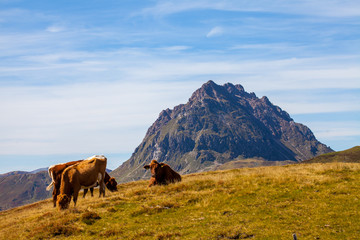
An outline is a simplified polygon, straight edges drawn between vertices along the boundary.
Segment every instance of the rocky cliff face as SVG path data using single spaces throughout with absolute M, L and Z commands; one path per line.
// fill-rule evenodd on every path
M 272 104 L 267 97 L 258 98 L 254 93 L 247 93 L 241 85 L 235 85 L 228 83 L 222 86 L 217 85 L 213 81 L 209 81 L 193 93 L 188 103 L 176 106 L 173 110 L 167 109 L 161 112 L 158 118 L 148 130 L 143 141 L 135 150 L 131 158 L 111 173 L 123 182 L 141 179 L 147 176 L 142 166 L 153 159 L 167 163 L 182 174 L 215 169 L 220 165 L 232 161 L 253 158 L 271 161 L 302 161 L 323 153 L 332 152 L 330 148 L 317 141 L 310 129 L 303 125 L 295 122 L 289 115 L 279 107 Z

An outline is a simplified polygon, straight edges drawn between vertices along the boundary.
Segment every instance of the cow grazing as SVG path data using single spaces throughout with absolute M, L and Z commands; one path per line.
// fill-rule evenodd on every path
M 105 172 L 105 176 L 104 181 L 107 188 L 109 190 L 112 192 L 117 191 L 117 180 L 116 182 L 115 178 L 111 177 L 110 176 L 107 172 Z M 83 197 L 84 199 L 88 191 L 88 188 L 85 188 L 84 190 Z M 90 188 L 91 196 L 93 196 L 93 188 Z
M 178 173 L 171 169 L 169 165 L 162 163 L 157 162 L 156 160 L 152 160 L 150 164 L 143 167 L 146 169 L 150 169 L 151 173 L 151 177 L 150 181 L 149 186 L 150 187 L 154 185 L 165 185 L 169 183 L 172 183 L 181 181 L 181 177 Z
M 50 192 L 51 186 L 54 186 L 52 196 L 53 194 L 53 201 L 54 207 L 56 207 L 57 197 L 59 195 L 61 180 L 61 176 L 64 170 L 68 167 L 83 161 L 84 160 L 79 160 L 77 161 L 71 161 L 71 162 L 54 165 L 49 167 L 48 171 L 49 175 L 52 180 L 52 181 L 48 187 L 45 189 Z
M 102 155 L 96 155 L 74 165 L 70 166 L 63 171 L 61 179 L 60 192 L 57 201 L 58 205 L 61 210 L 68 208 L 72 197 L 73 197 L 74 207 L 76 204 L 79 192 L 82 187 L 87 188 L 95 187 L 98 183 L 100 187 L 99 194 L 99 198 L 101 195 L 105 196 L 105 185 L 104 180 L 105 176 L 105 172 L 107 161 L 106 157 Z
M 84 160 L 80 160 L 76 161 L 73 161 L 66 163 L 59 164 L 51 166 L 50 166 L 48 170 L 50 178 L 52 179 L 52 181 L 48 187 L 45 189 L 48 191 L 50 190 L 52 186 L 54 186 L 53 193 L 52 192 L 53 198 L 53 203 L 54 207 L 56 207 L 57 197 L 58 196 L 60 192 L 61 176 L 64 170 L 68 167 L 83 161 Z M 105 184 L 107 188 L 111 191 L 117 191 L 117 183 L 115 179 L 115 178 L 109 176 L 109 175 L 106 171 L 105 174 Z M 84 193 L 83 197 L 85 197 L 86 193 L 87 193 L 88 189 L 84 189 Z M 93 188 L 90 188 L 91 196 L 93 196 Z

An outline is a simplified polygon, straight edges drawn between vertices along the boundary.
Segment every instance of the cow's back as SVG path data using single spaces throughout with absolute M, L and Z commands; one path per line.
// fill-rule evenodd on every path
M 164 175 L 164 179 L 161 179 L 161 182 L 165 182 L 165 184 L 170 183 L 181 181 L 181 176 L 176 172 L 172 169 L 171 168 L 169 165 L 165 164 L 164 164 L 163 168 L 162 166 L 164 172 L 163 177 Z
M 53 168 L 51 170 L 54 177 L 59 176 L 60 174 L 60 179 L 62 173 L 67 167 L 72 166 L 83 161 L 84 160 L 76 160 L 78 161 L 73 161 L 65 163 L 59 164 L 52 166 Z M 50 172 L 50 169 L 49 170 Z
M 170 177 L 170 179 L 172 182 L 176 182 L 181 181 L 181 177 L 180 174 L 179 174 L 175 171 L 169 167 L 168 169 L 168 173 Z
M 106 167 L 106 159 L 107 158 L 103 159 L 96 158 L 96 159 L 85 160 L 76 165 L 73 166 L 74 169 L 76 169 L 76 174 L 79 182 L 81 186 L 89 186 L 93 184 L 100 178 L 104 178 Z
M 105 175 L 106 165 L 107 161 L 105 157 L 104 159 L 98 158 L 94 158 L 96 159 L 85 160 L 78 164 L 77 167 L 78 170 L 80 174 L 87 174 L 92 172 L 95 171 L 103 172 Z

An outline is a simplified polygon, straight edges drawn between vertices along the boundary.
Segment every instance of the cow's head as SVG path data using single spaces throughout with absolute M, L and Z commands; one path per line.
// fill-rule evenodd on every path
M 68 208 L 71 200 L 71 197 L 69 197 L 65 194 L 60 194 L 57 198 L 58 205 L 60 210 L 64 210 Z
M 150 169 L 151 173 L 151 177 L 156 178 L 157 175 L 158 177 L 161 173 L 162 172 L 161 169 L 165 164 L 164 163 L 160 163 L 155 160 L 152 160 L 150 164 L 149 165 L 145 165 L 144 168 L 146 169 Z
M 117 191 L 117 180 L 116 182 L 115 178 L 111 177 L 108 182 L 105 183 L 106 186 L 109 190 L 113 192 L 113 191 Z

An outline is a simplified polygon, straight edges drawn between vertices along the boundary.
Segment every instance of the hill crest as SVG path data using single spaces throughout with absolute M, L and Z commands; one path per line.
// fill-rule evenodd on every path
M 360 146 L 356 146 L 354 147 L 346 150 L 328 153 L 320 155 L 308 160 L 307 160 L 302 163 L 325 163 L 336 162 L 355 163 L 360 163 Z

